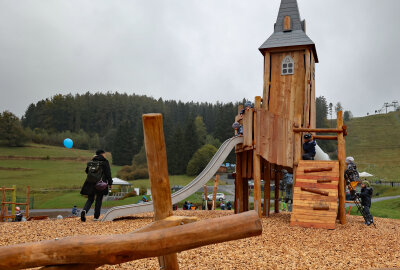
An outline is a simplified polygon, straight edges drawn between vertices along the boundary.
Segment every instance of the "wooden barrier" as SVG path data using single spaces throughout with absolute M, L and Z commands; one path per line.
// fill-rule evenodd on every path
M 259 235 L 262 233 L 262 225 L 257 213 L 254 210 L 240 214 L 205 220 L 176 227 L 141 233 L 136 233 L 117 235 L 81 236 L 16 245 L 0 247 L 0 269 L 18 269 L 50 265 L 64 265 L 86 267 L 80 269 L 87 269 L 106 264 L 113 265 L 144 258 L 162 256 L 207 245 Z

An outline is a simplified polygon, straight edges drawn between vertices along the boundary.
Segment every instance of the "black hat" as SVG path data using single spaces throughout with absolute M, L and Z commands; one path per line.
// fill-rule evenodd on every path
M 309 133 L 308 133 L 303 136 L 305 140 L 306 139 L 311 139 L 312 137 L 313 136 Z
M 101 149 L 100 149 L 96 151 L 96 155 L 100 155 L 105 153 L 105 151 Z

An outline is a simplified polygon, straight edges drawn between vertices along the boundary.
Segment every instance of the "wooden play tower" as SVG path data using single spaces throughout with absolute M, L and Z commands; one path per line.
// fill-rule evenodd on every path
M 285 169 L 294 174 L 292 225 L 334 229 L 337 215 L 343 225 L 345 221 L 345 188 L 344 184 L 345 152 L 344 136 L 347 128 L 343 126 L 342 113 L 338 112 L 337 129 L 316 129 L 315 79 L 315 64 L 319 62 L 315 45 L 306 33 L 306 21 L 301 21 L 297 1 L 293 0 L 282 0 L 277 20 L 274 26 L 274 32 L 262 45 L 259 49 L 264 57 L 264 85 L 262 97 L 255 97 L 254 108 L 245 111 L 242 117 L 238 114 L 235 120 L 240 122 L 243 126 L 244 143 L 236 147 L 236 157 L 237 161 L 235 185 L 235 211 L 238 213 L 249 210 L 249 203 L 248 180 L 254 179 L 254 208 L 258 214 L 268 216 L 270 209 L 270 182 L 275 181 L 274 201 L 275 212 L 279 212 L 279 186 L 281 177 L 281 170 Z M 313 132 L 315 139 L 338 140 L 338 161 L 301 161 L 302 151 L 302 132 Z M 264 207 L 262 212 L 261 179 L 264 179 Z M 319 136 L 314 133 L 335 133 L 335 136 Z M 339 213 L 337 205 L 339 196 Z

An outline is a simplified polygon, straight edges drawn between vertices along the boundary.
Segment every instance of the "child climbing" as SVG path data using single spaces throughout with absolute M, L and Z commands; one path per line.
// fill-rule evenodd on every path
M 373 217 L 370 212 L 371 204 L 371 199 L 373 194 L 373 190 L 368 181 L 364 180 L 361 185 L 361 192 L 357 194 L 361 199 L 361 205 L 363 206 L 364 210 L 364 214 L 365 224 L 370 225 L 373 223 Z
M 284 201 L 287 205 L 287 209 L 290 213 L 292 209 L 293 198 L 292 200 L 293 178 L 293 174 L 288 173 L 288 171 L 284 169 L 282 170 L 283 176 L 283 180 L 285 192 L 285 197 Z
M 303 136 L 303 137 L 305 141 L 303 144 L 303 148 L 304 152 L 303 157 L 302 155 L 303 160 L 314 160 L 314 158 L 316 153 L 315 146 L 316 148 L 316 143 L 311 134 L 309 133 L 308 133 Z
M 239 122 L 234 122 L 232 126 L 232 127 L 235 131 L 235 136 L 243 136 L 243 129 L 242 125 L 239 124 Z
M 359 174 L 353 157 L 347 157 L 345 160 L 346 166 L 345 175 L 346 185 L 347 185 L 350 192 L 350 199 L 353 200 L 354 200 L 355 193 L 355 189 L 356 187 L 360 181 Z

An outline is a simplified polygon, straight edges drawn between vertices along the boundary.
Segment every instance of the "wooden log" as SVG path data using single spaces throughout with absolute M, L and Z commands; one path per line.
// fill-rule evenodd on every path
M 270 189 L 271 171 L 271 167 L 269 162 L 265 161 L 264 168 L 264 202 L 263 215 L 265 216 L 269 216 L 270 214 Z
M 304 169 L 304 173 L 320 172 L 328 171 L 332 171 L 333 169 L 333 167 L 322 167 L 320 168 L 310 168 Z
M 243 186 L 242 167 L 242 153 L 236 153 L 236 167 L 235 186 L 235 214 L 242 213 L 243 211 Z
M 215 210 L 216 208 L 216 197 L 218 185 L 219 180 L 220 176 L 220 175 L 217 174 L 214 182 L 213 193 L 213 197 L 212 204 L 213 202 L 212 206 L 213 204 L 212 210 Z
M 345 214 L 346 216 L 345 209 L 345 181 L 344 177 L 345 167 L 346 166 L 345 161 L 346 155 L 344 135 L 343 133 L 339 133 L 338 136 L 338 149 L 339 171 L 339 183 L 338 187 L 339 205 L 339 211 L 338 211 L 340 223 L 345 225 Z M 342 111 L 338 111 L 340 112 L 337 112 L 337 129 L 343 129 L 343 116 Z
M 52 240 L 0 247 L 0 269 L 17 269 L 51 265 L 80 264 L 85 263 L 98 265 L 109 264 L 113 265 L 144 258 L 161 256 L 212 244 L 254 236 L 261 235 L 262 231 L 261 221 L 255 211 L 250 211 L 245 213 L 218 218 L 205 220 L 176 227 L 143 233 L 90 236 L 83 236 L 69 237 L 57 240 Z
M 26 203 L 25 215 L 27 219 L 29 216 L 29 200 L 30 190 L 30 186 L 27 186 L 27 190 Z
M 101 265 L 85 264 L 67 264 L 63 265 L 60 265 L 46 266 L 39 269 L 44 270 L 72 270 L 70 269 L 77 270 L 93 270 L 100 266 Z
M 257 154 L 257 151 L 253 150 L 253 168 L 254 190 L 254 210 L 258 213 L 260 218 L 262 217 L 261 200 L 261 160 L 260 155 Z M 260 109 L 261 103 L 261 98 L 262 97 L 259 96 L 255 97 L 255 110 L 254 114 L 255 114 L 256 114 L 258 109 Z M 259 133 L 260 126 L 258 126 L 255 120 L 253 124 L 254 128 L 254 133 L 259 135 L 260 131 Z M 253 119 L 256 119 L 255 115 L 254 116 Z M 257 144 L 255 147 L 258 148 Z
M 329 206 L 319 205 L 317 206 L 313 206 L 313 210 L 319 210 L 324 211 L 325 210 L 329 210 Z
M 173 215 L 171 196 L 167 163 L 166 150 L 163 128 L 163 120 L 161 114 L 146 114 L 142 116 L 143 123 L 144 139 L 149 175 L 152 197 L 154 208 L 154 215 L 155 221 L 160 220 Z M 178 261 L 176 254 L 171 253 L 171 254 L 159 258 L 160 267 L 167 269 L 179 269 Z
M 147 225 L 132 232 L 130 233 L 140 233 L 158 230 L 177 226 L 192 223 L 198 221 L 198 217 L 177 216 L 170 216 L 166 218 L 161 220 L 155 221 Z
M 314 135 L 313 137 L 314 139 L 325 140 L 337 140 L 338 138 L 337 136 L 333 136 L 319 135 Z
M 298 133 L 303 132 L 307 132 L 312 133 L 310 132 L 323 133 L 341 133 L 343 132 L 343 128 L 330 129 L 318 128 L 301 128 L 295 127 L 294 129 L 293 127 L 293 132 Z
M 329 192 L 324 191 L 313 188 L 311 188 L 301 187 L 301 190 L 304 191 L 305 191 L 321 195 L 325 196 L 329 196 Z
M 333 181 L 330 179 L 319 179 L 318 178 L 317 183 L 330 183 Z

